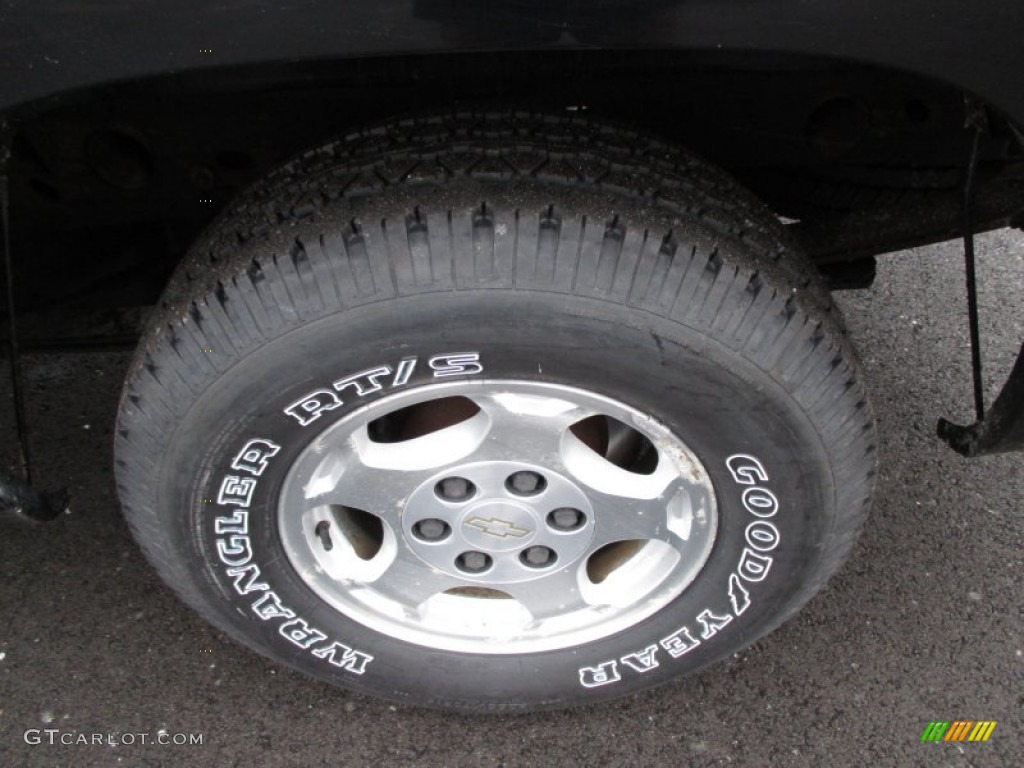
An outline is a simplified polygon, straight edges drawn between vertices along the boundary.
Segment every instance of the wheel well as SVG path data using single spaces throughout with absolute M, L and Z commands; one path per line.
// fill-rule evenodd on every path
M 188 245 L 228 199 L 285 158 L 330 137 L 398 114 L 455 107 L 508 106 L 557 112 L 576 111 L 626 123 L 692 149 L 733 173 L 795 227 L 818 262 L 862 259 L 884 251 L 953 236 L 958 219 L 927 214 L 952 200 L 954 215 L 966 144 L 963 131 L 964 95 L 957 90 L 917 76 L 828 59 L 788 55 L 617 51 L 551 51 L 541 52 L 461 54 L 278 64 L 167 76 L 91 89 L 34 111 L 19 123 L 12 147 L 13 236 L 22 307 L 43 306 L 58 300 L 143 304 L 152 302 Z M 987 182 L 1022 176 L 1020 147 L 1009 128 L 995 118 L 984 148 L 979 199 L 986 199 Z M 1004 182 L 980 225 L 999 226 L 1023 206 L 1017 186 L 1007 193 Z M 850 225 L 880 212 L 900 225 L 894 229 Z

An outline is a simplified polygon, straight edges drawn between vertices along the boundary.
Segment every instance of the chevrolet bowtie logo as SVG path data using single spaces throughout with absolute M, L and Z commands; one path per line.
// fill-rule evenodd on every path
M 467 525 L 474 527 L 489 535 L 502 538 L 521 538 L 532 532 L 528 529 L 522 528 L 506 521 L 494 518 L 489 518 L 473 517 L 466 521 Z

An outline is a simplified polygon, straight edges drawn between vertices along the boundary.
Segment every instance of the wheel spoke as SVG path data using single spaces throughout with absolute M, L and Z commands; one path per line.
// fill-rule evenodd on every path
M 409 440 L 393 443 L 374 442 L 365 427 L 352 434 L 346 443 L 325 451 L 320 461 L 303 477 L 299 477 L 307 504 L 311 506 L 330 504 L 352 507 L 372 513 L 395 524 L 402 505 L 412 491 L 438 468 L 471 454 L 486 434 L 486 419 L 478 416 L 461 423 Z
M 567 469 L 586 489 L 597 523 L 595 534 L 595 547 L 616 541 L 652 539 L 664 541 L 679 549 L 684 549 L 693 523 L 707 522 L 711 496 L 703 485 L 691 482 L 688 471 L 680 468 L 679 463 L 661 454 L 655 471 L 647 475 L 621 469 L 590 449 L 571 434 L 566 440 L 563 455 Z
M 595 549 L 613 542 L 635 540 L 658 540 L 666 543 L 683 553 L 689 549 L 695 534 L 704 532 L 712 521 L 710 495 L 702 488 L 692 486 L 677 477 L 668 483 L 660 494 L 652 498 L 591 491 L 588 496 L 593 506 L 596 523 L 593 545 Z
M 592 415 L 596 412 L 566 400 L 508 392 L 476 395 L 472 398 L 490 423 L 486 439 L 481 445 L 478 454 L 482 459 L 505 460 L 525 460 L 555 469 L 561 467 L 560 456 L 563 438 L 570 426 Z
M 594 506 L 596 522 L 595 526 L 594 549 L 618 541 L 655 539 L 669 541 L 671 534 L 667 524 L 666 502 L 591 493 L 590 498 Z
M 308 507 L 341 506 L 359 509 L 389 520 L 393 518 L 396 501 L 415 488 L 417 480 L 423 473 L 409 472 L 400 470 L 369 467 L 360 461 L 357 454 L 342 450 L 336 450 L 319 465 L 303 488 L 304 501 Z
M 561 616 L 587 606 L 580 589 L 580 582 L 582 563 L 576 562 L 536 579 L 512 584 L 503 585 L 502 589 L 518 601 L 531 615 L 535 622 Z
M 417 614 L 424 603 L 434 596 L 453 588 L 467 585 L 466 581 L 427 566 L 405 547 L 401 546 L 394 554 L 389 565 L 376 580 L 364 585 L 397 604 L 405 607 L 411 618 L 417 618 Z

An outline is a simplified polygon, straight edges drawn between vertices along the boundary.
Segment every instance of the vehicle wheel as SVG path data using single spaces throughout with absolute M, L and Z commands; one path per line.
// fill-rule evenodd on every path
M 117 430 L 117 480 L 127 519 L 151 562 L 184 600 L 243 644 L 321 679 L 401 702 L 466 711 L 511 711 L 574 705 L 634 692 L 704 667 L 748 645 L 796 611 L 843 561 L 866 513 L 873 484 L 874 439 L 871 415 L 835 312 L 808 265 L 783 245 L 774 216 L 722 174 L 696 158 L 641 135 L 593 122 L 509 114 L 448 116 L 408 121 L 353 135 L 298 158 L 246 194 L 205 233 L 173 280 L 127 375 Z

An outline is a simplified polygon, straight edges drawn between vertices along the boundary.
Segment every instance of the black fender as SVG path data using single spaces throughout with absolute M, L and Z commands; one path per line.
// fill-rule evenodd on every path
M 1019 123 L 1024 123 L 1024 5 L 1017 0 L 899 0 L 592 0 L 344 0 L 301 0 L 285 4 L 271 0 L 227 0 L 215 4 L 202 0 L 95 0 L 86 4 L 69 0 L 14 0 L 0 9 L 0 116 L 17 105 L 114 82 L 215 67 L 233 67 L 262 63 L 464 51 L 593 48 L 783 53 L 831 57 L 930 77 L 974 94 Z

